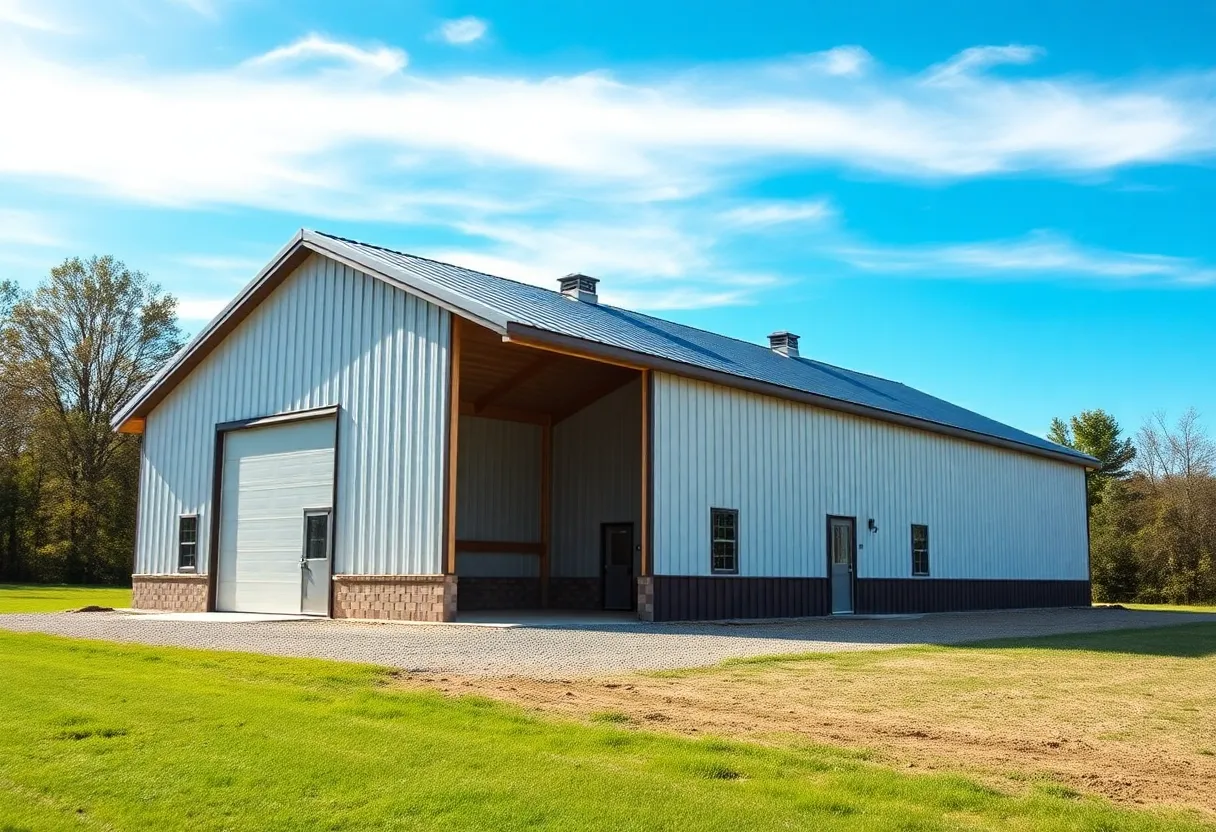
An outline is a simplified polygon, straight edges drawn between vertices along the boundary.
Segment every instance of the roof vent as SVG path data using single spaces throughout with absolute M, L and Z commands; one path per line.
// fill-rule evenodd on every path
M 574 300 L 595 304 L 598 303 L 597 285 L 599 281 L 595 278 L 579 273 L 571 273 L 559 279 L 560 290 L 563 295 Z
M 784 331 L 779 331 L 769 335 L 770 349 L 779 354 L 789 357 L 799 357 L 799 352 L 798 347 L 799 339 L 799 335 Z

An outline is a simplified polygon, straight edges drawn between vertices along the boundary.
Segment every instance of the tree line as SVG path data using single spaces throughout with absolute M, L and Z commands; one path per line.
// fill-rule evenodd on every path
M 0 282 L 0 582 L 129 583 L 133 557 L 139 465 L 138 437 L 114 433 L 109 422 L 116 409 L 138 391 L 182 344 L 174 299 L 141 274 L 111 257 L 64 260 L 35 290 L 23 294 L 13 282 Z
M 1102 410 L 1085 411 L 1067 421 L 1054 419 L 1048 438 L 1098 458 L 1103 465 L 1088 478 L 1091 546 L 1091 574 L 1095 597 L 1101 600 L 1191 604 L 1216 601 L 1216 442 L 1203 427 L 1198 413 L 1193 408 L 1172 421 L 1163 412 L 1152 415 L 1132 438 L 1124 436 L 1119 422 Z
M 126 583 L 130 576 L 134 546 L 139 470 L 139 437 L 115 433 L 109 423 L 116 410 L 153 377 L 182 344 L 175 299 L 150 280 L 111 257 L 64 260 L 34 290 L 22 293 L 12 282 L 0 282 L 0 582 Z M 1117 420 L 1102 410 L 1088 410 L 1066 420 L 1054 419 L 1047 438 L 1097 457 L 1102 466 L 1087 477 L 1094 596 L 1100 600 L 1187 603 L 1216 600 L 1216 445 L 1193 410 L 1170 422 L 1163 413 L 1152 416 L 1133 437 L 1125 436 Z

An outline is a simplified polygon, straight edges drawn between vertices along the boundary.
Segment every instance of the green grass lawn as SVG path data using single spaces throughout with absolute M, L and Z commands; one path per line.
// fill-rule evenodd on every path
M 1154 604 L 1125 603 L 1121 605 L 1131 609 L 1157 611 L 1178 612 L 1216 613 L 1216 605 L 1188 605 Z
M 1012 796 L 955 776 L 904 773 L 868 760 L 864 754 L 821 748 L 779 748 L 715 739 L 696 740 L 601 724 L 549 719 L 485 700 L 401 690 L 386 669 L 351 664 L 88 642 L 0 632 L 0 830 L 348 830 L 521 829 L 696 830 L 806 829 L 1179 830 L 1205 828 L 1183 815 L 1119 809 L 1065 790 L 1035 787 Z
M 53 612 L 74 609 L 89 605 L 119 608 L 131 606 L 131 590 L 126 588 L 54 585 L 22 585 L 0 584 L 0 613 Z

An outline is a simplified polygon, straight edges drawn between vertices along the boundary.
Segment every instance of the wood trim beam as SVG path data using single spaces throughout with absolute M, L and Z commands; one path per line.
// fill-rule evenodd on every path
M 522 384 L 532 379 L 556 361 L 556 356 L 549 354 L 541 356 L 501 382 L 489 391 L 473 402 L 474 415 L 477 415 L 486 408 L 494 404 Z
M 520 422 L 534 424 L 543 426 L 551 423 L 551 416 L 544 412 L 494 406 L 491 406 L 478 410 L 473 402 L 465 401 L 460 403 L 459 414 L 499 420 Z
M 145 427 L 145 419 L 141 418 L 130 418 L 121 423 L 117 429 L 117 432 L 123 434 L 140 434 L 144 433 Z
M 644 369 L 646 365 L 642 363 L 612 356 L 607 356 L 593 349 L 580 349 L 573 346 L 567 346 L 548 343 L 544 341 L 514 334 L 502 335 L 503 342 L 578 358 L 637 370 Z M 579 339 L 569 338 L 570 341 L 578 343 Z
M 641 389 L 641 450 L 641 489 L 640 570 L 641 576 L 649 576 L 653 574 L 653 567 L 651 546 L 652 512 L 652 401 L 652 374 L 650 370 L 643 370 Z
M 445 486 L 444 519 L 444 574 L 456 574 L 456 522 L 459 420 L 460 416 L 460 362 L 462 338 L 462 321 L 457 315 L 450 315 L 449 383 L 448 398 L 448 434 L 444 466 Z
M 454 544 L 458 552 L 485 554 L 523 554 L 542 555 L 544 542 L 497 541 L 480 540 L 459 540 Z

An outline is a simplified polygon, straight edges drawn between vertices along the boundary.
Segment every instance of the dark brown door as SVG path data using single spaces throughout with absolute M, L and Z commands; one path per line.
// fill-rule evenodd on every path
M 603 606 L 605 610 L 630 610 L 634 608 L 635 598 L 633 523 L 607 523 L 601 526 Z

